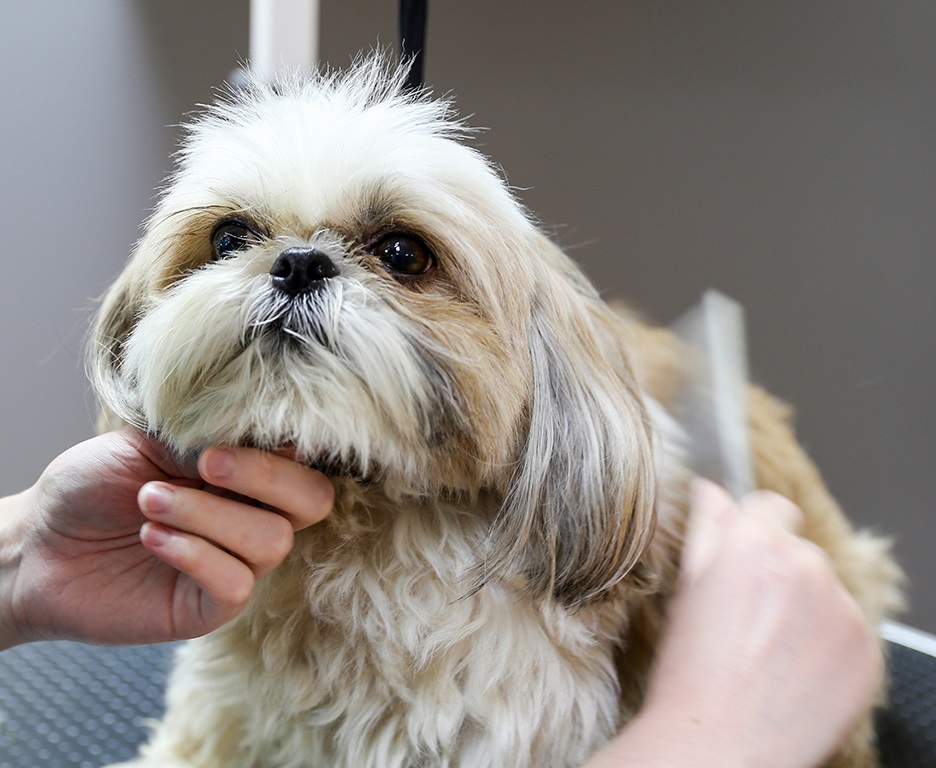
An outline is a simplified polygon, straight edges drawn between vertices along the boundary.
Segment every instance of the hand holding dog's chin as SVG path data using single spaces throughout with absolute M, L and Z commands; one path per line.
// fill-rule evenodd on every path
M 668 625 L 643 710 L 615 740 L 585 764 L 589 768 L 719 765 L 725 768 L 813 768 L 831 755 L 870 704 L 882 673 L 881 656 L 856 604 L 836 578 L 827 556 L 812 544 L 794 535 L 802 520 L 798 509 L 778 495 L 758 492 L 738 504 L 712 483 L 697 482 L 682 568 L 681 587 L 671 606 Z
M 291 549 L 294 531 L 319 521 L 330 512 L 334 490 L 324 476 L 290 460 L 251 449 L 206 449 L 194 467 L 181 466 L 156 442 L 127 427 L 74 446 L 52 462 L 35 485 L 23 493 L 0 500 L 0 649 L 36 639 L 67 638 L 103 643 L 153 643 L 196 636 L 215 629 L 242 611 L 257 579 L 277 566 Z

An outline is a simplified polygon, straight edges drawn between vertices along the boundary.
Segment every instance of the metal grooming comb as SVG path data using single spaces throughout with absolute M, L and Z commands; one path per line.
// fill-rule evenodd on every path
M 720 484 L 738 499 L 755 488 L 750 448 L 747 412 L 747 393 L 748 375 L 744 313 L 740 304 L 715 290 L 708 290 L 699 303 L 670 327 L 688 347 L 674 409 L 676 417 L 686 431 L 690 464 L 698 474 Z

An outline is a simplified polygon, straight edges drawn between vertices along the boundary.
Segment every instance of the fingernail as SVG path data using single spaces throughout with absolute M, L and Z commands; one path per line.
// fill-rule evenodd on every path
M 221 447 L 215 447 L 203 454 L 203 467 L 204 473 L 212 479 L 223 479 L 233 474 L 235 465 L 235 459 L 233 454 L 229 449 Z
M 167 512 L 171 509 L 174 494 L 174 490 L 170 486 L 159 483 L 148 483 L 141 488 L 138 499 L 138 503 L 143 511 L 148 514 L 162 514 Z
M 141 540 L 149 546 L 156 548 L 162 548 L 172 537 L 171 531 L 165 527 L 156 523 L 148 522 L 141 527 L 140 534 Z

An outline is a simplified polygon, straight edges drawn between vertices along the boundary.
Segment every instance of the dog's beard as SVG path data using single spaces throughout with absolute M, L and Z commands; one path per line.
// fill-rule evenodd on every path
M 158 434 L 179 451 L 189 451 L 210 443 L 247 444 L 273 449 L 290 445 L 302 460 L 351 467 L 366 475 L 378 464 L 413 478 L 425 470 L 426 452 L 441 415 L 457 411 L 442 365 L 416 327 L 391 305 L 392 297 L 351 277 L 336 277 L 318 290 L 292 298 L 273 289 L 267 273 L 251 273 L 251 263 L 214 263 L 190 274 L 153 303 L 127 340 L 121 373 L 128 389 L 126 409 L 139 424 Z
M 338 325 L 345 288 L 344 284 L 336 283 L 332 288 L 313 291 L 292 297 L 273 291 L 262 291 L 249 308 L 245 332 L 245 343 L 264 343 L 276 350 L 283 348 L 308 349 L 314 354 L 317 349 L 323 347 L 339 355 L 338 343 L 342 340 Z

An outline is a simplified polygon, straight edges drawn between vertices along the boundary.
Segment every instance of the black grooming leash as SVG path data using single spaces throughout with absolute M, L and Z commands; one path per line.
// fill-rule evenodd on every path
M 423 66 L 427 21 L 427 0 L 400 0 L 399 11 L 399 22 L 401 49 L 404 59 L 412 62 L 405 84 L 406 89 L 417 90 L 423 86 Z

